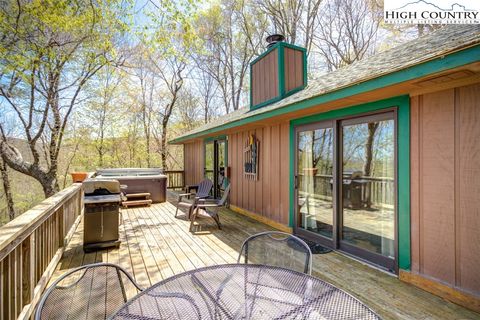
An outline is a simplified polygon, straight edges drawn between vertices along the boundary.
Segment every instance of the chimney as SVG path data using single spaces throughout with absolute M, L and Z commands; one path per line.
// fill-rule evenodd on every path
M 267 50 L 250 63 L 250 110 L 256 109 L 278 101 L 288 96 L 305 88 L 307 82 L 306 65 L 307 67 L 306 54 L 306 49 L 284 42 L 285 36 L 278 34 L 273 34 L 266 38 L 267 44 Z
M 283 35 L 279 34 L 272 34 L 274 35 L 267 36 L 266 40 L 268 44 L 267 47 L 267 49 L 271 47 L 277 43 L 279 42 L 283 42 L 285 39 L 285 37 Z

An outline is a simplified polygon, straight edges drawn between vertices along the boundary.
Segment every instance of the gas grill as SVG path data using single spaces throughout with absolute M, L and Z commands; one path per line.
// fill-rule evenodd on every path
M 88 179 L 83 182 L 84 196 L 84 243 L 83 248 L 85 252 L 88 252 L 103 248 L 111 247 L 113 246 L 118 247 L 120 243 L 118 239 L 119 237 L 119 214 L 121 199 L 120 185 L 117 180 L 109 179 Z
M 348 171 L 343 173 L 343 202 L 344 207 L 348 207 L 352 209 L 359 209 L 363 208 L 364 204 L 364 200 L 362 196 L 367 185 L 369 181 L 362 179 L 363 173 L 362 171 Z

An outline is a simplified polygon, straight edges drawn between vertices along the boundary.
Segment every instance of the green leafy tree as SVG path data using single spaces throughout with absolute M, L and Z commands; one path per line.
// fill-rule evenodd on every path
M 4 159 L 8 166 L 39 181 L 47 198 L 59 190 L 57 176 L 59 155 L 68 121 L 75 107 L 85 98 L 83 90 L 87 82 L 103 67 L 110 64 L 119 64 L 123 60 L 117 49 L 122 35 L 127 29 L 126 21 L 120 19 L 126 9 L 124 2 L 114 0 L 94 1 L 80 0 L 76 1 L 64 0 L 3 1 L 0 6 L 0 97 L 5 107 L 4 112 L 12 114 L 15 123 L 7 122 L 0 123 L 0 150 Z M 10 144 L 6 132 L 15 127 L 16 135 L 25 139 L 29 147 L 29 155 L 22 154 L 16 147 Z

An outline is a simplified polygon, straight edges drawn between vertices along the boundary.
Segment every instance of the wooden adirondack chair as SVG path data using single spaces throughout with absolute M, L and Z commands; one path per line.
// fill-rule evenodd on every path
M 230 189 L 231 184 L 228 184 L 224 191 L 222 198 L 220 200 L 216 199 L 200 199 L 194 209 L 191 217 L 190 232 L 193 230 L 194 222 L 198 216 L 206 216 L 212 218 L 216 223 L 219 229 L 221 229 L 221 224 L 219 218 L 218 212 L 221 207 L 225 206 L 229 195 Z
M 201 181 L 199 185 L 196 193 L 187 193 L 179 194 L 178 198 L 177 209 L 176 207 L 175 217 L 177 217 L 179 207 L 188 208 L 188 218 L 190 219 L 192 213 L 199 200 L 208 198 L 210 196 L 210 192 L 213 186 L 213 182 L 208 179 L 204 179 L 206 180 Z M 193 201 L 189 201 L 190 196 L 194 195 L 195 197 Z

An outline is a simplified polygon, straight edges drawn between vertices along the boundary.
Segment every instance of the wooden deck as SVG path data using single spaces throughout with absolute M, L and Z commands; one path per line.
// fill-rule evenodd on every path
M 201 227 L 195 235 L 188 231 L 189 224 L 184 215 L 179 214 L 178 218 L 174 218 L 175 206 L 170 198 L 170 202 L 155 204 L 150 207 L 132 208 L 122 210 L 120 230 L 121 244 L 120 249 L 113 249 L 84 254 L 82 246 L 83 222 L 79 225 L 54 274 L 52 281 L 71 268 L 95 262 L 110 262 L 120 265 L 132 274 L 140 285 L 147 287 L 161 280 L 184 271 L 204 266 L 236 262 L 242 241 L 252 234 L 273 228 L 227 210 L 223 210 L 221 217 L 223 229 L 218 231 L 212 219 L 200 219 Z M 463 308 L 403 282 L 392 276 L 356 261 L 339 253 L 333 252 L 328 254 L 314 255 L 314 275 L 333 284 L 357 297 L 385 319 L 480 319 L 480 315 Z

